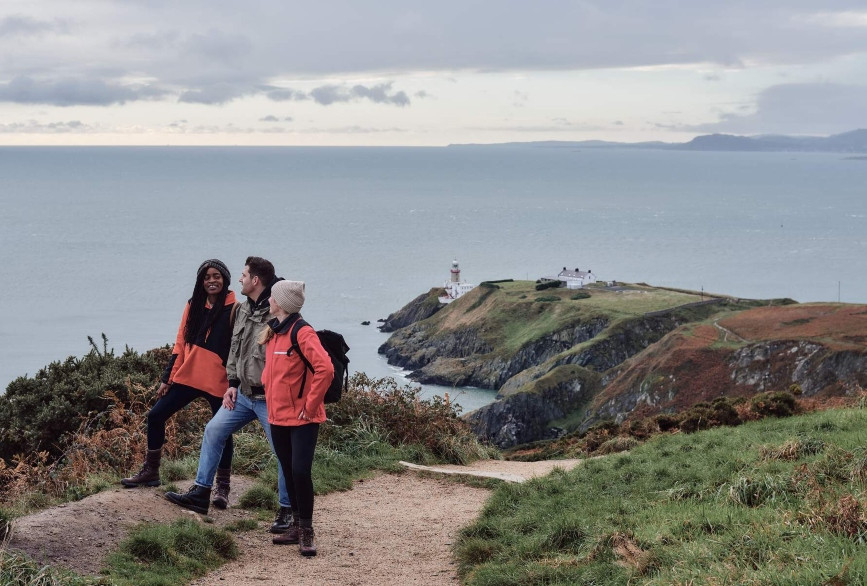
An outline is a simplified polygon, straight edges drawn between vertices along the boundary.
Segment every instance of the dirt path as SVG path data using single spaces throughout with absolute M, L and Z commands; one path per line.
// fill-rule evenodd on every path
M 356 483 L 351 491 L 316 497 L 315 524 L 319 556 L 303 559 L 293 546 L 272 546 L 267 522 L 260 523 L 260 529 L 238 534 L 239 558 L 191 584 L 201 585 L 228 584 L 243 586 L 270 584 L 316 585 L 417 584 L 434 585 L 458 583 L 457 573 L 450 551 L 458 530 L 478 515 L 490 493 L 484 489 L 469 487 L 452 480 L 410 473 L 381 475 Z M 9 547 L 22 550 L 45 563 L 60 565 L 85 574 L 97 574 L 104 558 L 126 536 L 130 528 L 141 521 L 168 522 L 183 516 L 199 517 L 164 500 L 161 489 L 122 489 L 118 488 L 16 520 Z M 505 474 L 519 480 L 545 474 L 555 467 L 572 468 L 578 461 L 561 461 L 526 463 L 499 461 L 476 462 L 472 467 L 443 466 L 444 472 L 488 476 Z M 218 527 L 250 516 L 249 512 L 235 507 L 238 498 L 252 483 L 251 479 L 234 478 L 229 510 L 211 510 L 211 517 Z

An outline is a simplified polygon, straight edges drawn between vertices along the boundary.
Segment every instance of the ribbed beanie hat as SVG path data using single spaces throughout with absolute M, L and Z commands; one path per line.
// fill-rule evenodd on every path
M 231 280 L 231 275 L 226 265 L 218 259 L 210 259 L 203 262 L 200 266 L 197 272 L 198 279 L 202 280 L 208 268 L 216 268 L 221 274 L 224 281 L 224 287 L 229 287 Z
M 283 280 L 274 284 L 271 290 L 271 296 L 279 306 L 285 311 L 290 314 L 299 312 L 305 301 L 305 283 L 300 281 L 293 281 Z

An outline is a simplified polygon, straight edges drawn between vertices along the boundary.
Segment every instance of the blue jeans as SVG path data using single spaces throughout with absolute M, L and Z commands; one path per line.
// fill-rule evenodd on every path
M 231 411 L 222 406 L 207 425 L 204 432 L 195 484 L 204 487 L 211 488 L 216 471 L 223 451 L 223 447 L 227 438 L 253 420 L 258 419 L 264 430 L 273 452 L 273 444 L 265 400 L 252 400 L 238 391 L 235 406 Z M 282 469 L 278 461 L 278 487 L 279 503 L 281 507 L 290 507 L 290 501 Z

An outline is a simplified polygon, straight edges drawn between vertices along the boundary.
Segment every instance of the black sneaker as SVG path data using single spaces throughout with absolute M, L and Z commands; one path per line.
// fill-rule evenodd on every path
M 208 514 L 211 489 L 193 484 L 187 493 L 182 494 L 173 492 L 166 492 L 165 497 L 172 502 L 178 505 L 201 514 Z
M 289 529 L 292 524 L 293 518 L 291 508 L 281 506 L 269 531 L 276 534 L 284 533 Z

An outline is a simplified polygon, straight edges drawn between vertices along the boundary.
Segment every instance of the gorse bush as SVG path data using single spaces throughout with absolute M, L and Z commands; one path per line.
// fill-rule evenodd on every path
M 327 410 L 331 423 L 320 428 L 320 441 L 328 445 L 340 445 L 344 439 L 353 444 L 359 429 L 375 430 L 393 446 L 408 445 L 420 445 L 435 457 L 453 463 L 463 463 L 494 454 L 496 450 L 482 444 L 464 421 L 459 418 L 459 407 L 442 397 L 423 400 L 419 398 L 420 389 L 409 385 L 399 386 L 393 378 L 372 379 L 363 373 L 357 373 L 350 378 L 349 387 L 340 402 L 330 405 Z
M 19 377 L 10 383 L 0 401 L 0 458 L 8 460 L 17 454 L 30 454 L 45 451 L 53 458 L 59 456 L 66 448 L 65 439 L 80 428 L 82 422 L 106 410 L 115 403 L 127 404 L 130 399 L 129 388 L 154 388 L 171 352 L 166 347 L 141 354 L 127 348 L 119 357 L 107 348 L 107 340 L 103 334 L 103 350 L 99 349 L 91 338 L 91 351 L 82 358 L 70 357 L 62 362 L 55 362 L 40 370 L 32 377 Z M 101 421 L 92 421 L 91 426 L 99 426 Z

